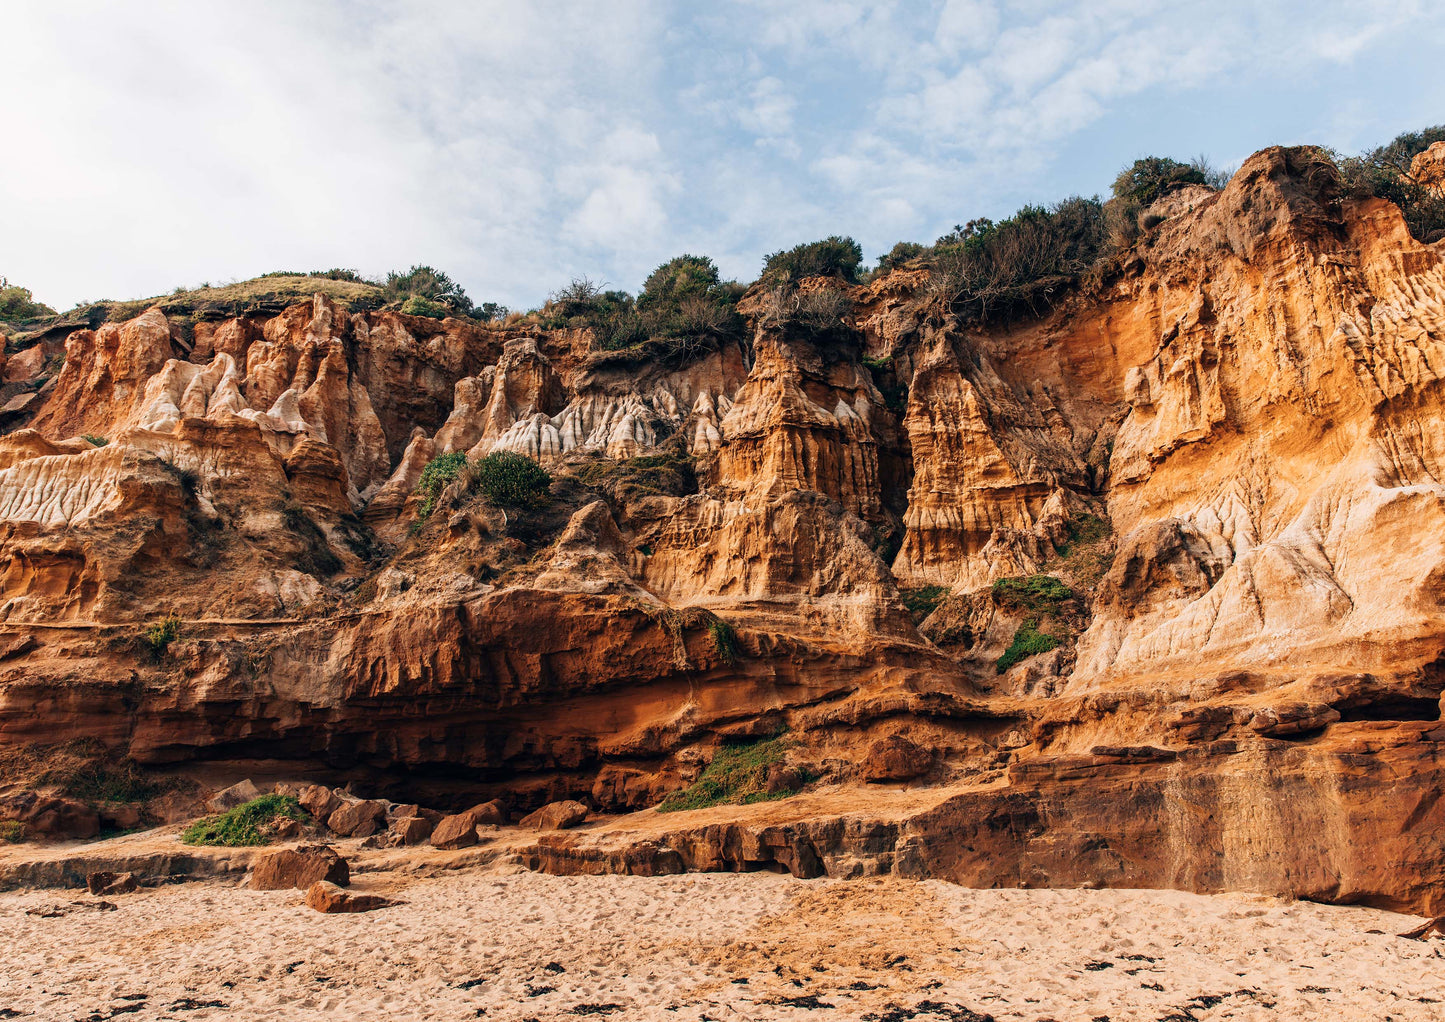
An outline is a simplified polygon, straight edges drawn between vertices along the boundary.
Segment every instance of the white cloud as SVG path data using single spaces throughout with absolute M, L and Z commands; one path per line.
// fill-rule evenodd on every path
M 1211 124 L 1233 152 L 1264 143 L 1250 127 L 1276 114 L 1268 91 L 1312 83 L 1317 109 L 1298 131 L 1320 123 L 1353 137 L 1398 104 L 1389 87 L 1403 65 L 1432 83 L 1445 12 L 1420 0 L 1167 3 L 1162 0 L 796 0 L 735 0 L 701 10 L 641 0 L 598 5 L 550 0 L 253 2 L 245 5 L 73 2 L 11 5 L 6 15 L 7 156 L 0 164 L 0 271 L 53 303 L 162 293 L 172 286 L 288 268 L 355 267 L 371 274 L 426 261 L 454 274 L 475 297 L 527 306 L 576 272 L 634 288 L 655 264 L 684 250 L 713 253 L 725 271 L 750 279 L 766 250 L 849 230 L 883 248 L 909 233 L 926 240 L 937 227 L 1060 175 L 1058 152 L 1122 115 L 1134 126 L 1117 159 L 1148 149 L 1174 98 L 1251 77 L 1263 91 L 1251 105 L 1219 111 Z M 1351 75 L 1395 43 L 1369 102 Z M 1445 108 L 1444 84 L 1411 98 L 1422 107 Z

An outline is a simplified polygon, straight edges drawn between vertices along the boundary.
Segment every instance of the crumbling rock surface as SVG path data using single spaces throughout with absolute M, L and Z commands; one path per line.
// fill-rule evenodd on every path
M 1222 191 L 1187 187 L 1156 203 L 1135 246 L 1041 316 L 966 326 L 949 312 L 927 269 L 898 270 L 845 292 L 838 323 L 789 315 L 787 298 L 759 284 L 740 304 L 750 336 L 701 346 L 680 364 L 594 350 L 589 332 L 342 310 L 323 298 L 186 329 L 155 311 L 68 335 L 63 362 L 0 439 L 0 744 L 57 744 L 83 735 L 148 765 L 264 758 L 391 772 L 406 799 L 455 809 L 501 795 L 518 815 L 571 798 L 608 812 L 647 808 L 696 780 L 718 746 L 786 735 L 789 777 L 833 798 L 834 811 L 750 830 L 740 821 L 676 827 L 677 842 L 605 850 L 574 833 L 540 835 L 538 866 L 562 869 L 785 868 L 802 875 L 884 869 L 983 884 L 1085 882 L 1258 890 L 1403 906 L 1441 904 L 1440 728 L 1445 656 L 1445 274 L 1439 247 L 1412 240 L 1394 205 L 1350 196 L 1315 150 L 1273 148 L 1254 155 Z M 426 496 L 415 491 L 433 457 L 498 451 L 534 457 L 553 475 L 548 499 L 522 508 L 483 500 L 467 470 Z M 958 791 L 933 808 L 885 813 L 877 800 L 909 797 L 926 783 Z M 89 822 L 29 803 L 4 815 L 70 834 Z M 301 796 L 317 818 L 360 813 L 323 788 Z M 9 365 L 33 384 L 59 363 L 18 351 Z M 436 825 L 432 842 L 474 839 L 477 819 Z M 813 279 L 799 293 L 826 296 L 844 285 Z M 371 810 L 359 828 L 398 829 Z

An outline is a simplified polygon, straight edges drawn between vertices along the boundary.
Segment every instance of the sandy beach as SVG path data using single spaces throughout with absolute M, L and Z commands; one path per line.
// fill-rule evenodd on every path
M 578 1018 L 697 1020 L 836 1018 L 895 1022 L 914 1018 L 1139 1022 L 1236 1019 L 1436 1020 L 1445 1012 L 1444 941 L 1401 939 L 1415 917 L 1245 895 L 1202 896 L 1168 891 L 968 890 L 942 882 L 801 880 L 765 873 L 666 877 L 554 877 L 509 869 L 362 874 L 353 889 L 386 894 L 403 903 L 364 915 L 323 916 L 303 906 L 301 892 L 254 892 L 231 879 L 165 886 L 111 898 L 115 910 L 91 908 L 96 900 L 69 891 L 31 891 L 0 894 L 0 1017 L 47 1019 L 484 1019 L 500 1022 Z

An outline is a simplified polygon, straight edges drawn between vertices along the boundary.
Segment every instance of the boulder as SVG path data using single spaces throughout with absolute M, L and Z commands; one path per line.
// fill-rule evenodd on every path
M 387 812 L 387 820 L 393 821 L 420 816 L 420 807 L 416 804 L 400 804 L 394 803 L 389 805 Z
M 500 799 L 494 799 L 473 807 L 469 810 L 474 816 L 479 825 L 494 825 L 503 826 L 508 823 L 508 814 L 506 804 Z
M 932 766 L 932 753 L 900 735 L 894 735 L 874 743 L 869 750 L 863 763 L 865 779 L 870 782 L 896 782 L 910 780 L 927 772 Z
M 276 850 L 258 857 L 249 880 L 249 888 L 256 890 L 306 889 L 319 880 L 336 885 L 349 884 L 349 866 L 346 859 L 329 846 L 317 845 Z
M 329 788 L 323 785 L 315 784 L 303 788 L 298 798 L 299 804 L 318 821 L 325 822 L 333 812 L 342 805 L 342 800 Z
M 217 792 L 207 800 L 207 807 L 213 812 L 223 812 L 259 797 L 263 793 L 250 779 L 246 779 Z
M 585 804 L 572 800 L 567 800 L 548 804 L 519 820 L 519 826 L 536 830 L 556 830 L 572 828 L 584 821 L 589 811 Z
M 95 837 L 101 830 L 101 817 L 96 810 L 82 803 L 61 797 L 43 795 L 30 791 L 0 800 L 0 820 L 16 820 L 23 824 L 26 837 L 31 839 L 52 840 L 82 840 Z
M 438 849 L 451 850 L 467 847 L 477 844 L 479 840 L 476 830 L 477 820 L 471 810 L 445 817 L 436 824 L 430 836 L 430 843 Z
M 377 895 L 355 894 L 325 880 L 319 880 L 308 887 L 305 900 L 308 906 L 319 912 L 326 914 L 366 912 L 390 906 L 394 903 L 387 898 Z
M 327 817 L 326 824 L 331 831 L 340 836 L 368 837 L 381 829 L 386 819 L 386 803 L 378 800 L 360 800 L 353 802 L 345 803 L 335 810 Z
M 397 839 L 400 844 L 410 846 L 422 844 L 430 838 L 434 830 L 434 825 L 424 817 L 414 816 L 395 820 L 390 825 L 390 831 Z
M 87 889 L 91 895 L 116 895 L 134 892 L 140 886 L 131 872 L 119 873 L 104 871 L 96 871 L 88 874 L 86 880 Z

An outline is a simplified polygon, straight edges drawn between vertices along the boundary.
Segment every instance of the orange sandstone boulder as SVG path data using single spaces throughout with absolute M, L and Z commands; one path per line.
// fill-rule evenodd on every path
M 583 822 L 587 817 L 589 810 L 585 804 L 571 800 L 551 803 L 522 818 L 519 822 L 519 826 L 536 830 L 556 830 L 572 828 Z
M 349 884 L 349 866 L 346 859 L 329 846 L 319 845 L 276 850 L 258 857 L 248 884 L 254 890 L 306 889 L 318 881 L 325 881 L 335 885 Z
M 324 914 L 353 913 L 371 911 L 387 907 L 395 903 L 388 899 L 378 895 L 355 894 L 325 880 L 318 880 L 308 888 L 305 899 L 308 906 Z

